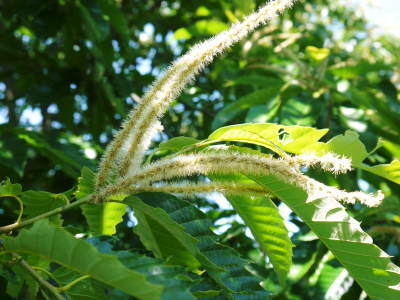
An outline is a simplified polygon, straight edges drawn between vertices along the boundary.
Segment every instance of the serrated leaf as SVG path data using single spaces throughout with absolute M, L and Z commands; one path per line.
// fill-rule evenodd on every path
M 0 197 L 17 196 L 22 192 L 22 186 L 19 184 L 12 184 L 8 179 L 0 183 Z
M 374 244 L 371 237 L 362 230 L 358 221 L 349 216 L 343 206 L 335 200 L 326 198 L 322 199 L 309 200 L 305 191 L 291 184 L 286 183 L 271 175 L 261 176 L 257 176 L 249 175 L 249 177 L 261 185 L 285 203 L 308 225 L 353 277 L 372 299 L 393 300 L 400 298 L 400 268 L 393 264 L 390 260 L 390 256 Z
M 179 199 L 171 195 L 158 193 L 144 193 L 136 196 L 141 198 L 143 202 L 150 206 L 161 208 L 176 222 L 182 225 L 187 233 L 199 240 L 198 246 L 202 254 L 219 267 L 225 269 L 225 271 L 219 271 L 207 270 L 213 280 L 204 281 L 192 291 L 198 291 L 221 290 L 221 295 L 214 299 L 257 299 L 264 300 L 269 299 L 269 292 L 261 288 L 259 283 L 260 279 L 250 273 L 245 269 L 246 261 L 242 260 L 236 251 L 217 242 L 217 236 L 209 229 L 211 222 L 206 218 L 205 214 L 192 205 L 190 202 Z
M 293 246 L 288 236 L 288 232 L 285 226 L 284 221 L 274 203 L 266 197 L 258 196 L 249 196 L 229 195 L 227 198 L 248 227 L 249 227 L 255 238 L 259 242 L 260 246 L 268 256 L 278 275 L 279 280 L 282 285 L 284 285 L 291 266 L 292 256 L 292 248 Z
M 278 276 L 281 285 L 285 285 L 286 278 L 290 270 L 293 252 L 292 249 L 293 245 L 289 237 L 289 234 L 283 219 L 274 203 L 267 196 L 253 195 L 244 195 L 225 195 L 236 211 L 250 229 L 254 237 L 268 256 Z M 210 178 L 214 181 L 226 181 L 235 182 L 238 186 L 242 183 L 248 185 L 255 182 L 243 175 L 211 175 Z M 255 152 L 253 150 L 241 147 L 236 147 L 232 146 L 228 148 L 240 152 Z
M 122 203 L 110 202 L 105 202 L 97 204 L 86 204 L 81 206 L 82 211 L 89 225 L 90 231 L 95 235 L 112 235 L 116 233 L 116 226 L 123 221 L 123 216 L 126 212 L 126 205 Z M 82 170 L 81 176 L 78 180 L 78 188 L 75 196 L 79 199 L 91 194 L 94 192 L 95 182 L 95 173 L 88 168 L 84 167 Z
M 21 198 L 23 202 L 24 206 L 24 215 L 28 218 L 32 218 L 62 206 L 68 204 L 68 200 L 65 195 L 61 194 L 55 194 L 44 191 L 26 191 L 21 194 Z M 60 225 L 62 224 L 62 219 L 60 213 L 49 218 L 53 223 Z
M 140 237 L 144 245 L 155 254 L 156 257 L 171 257 L 171 263 L 185 265 L 194 270 L 198 268 L 202 265 L 207 268 L 218 269 L 218 267 L 201 254 L 197 246 L 198 240 L 185 232 L 183 227 L 174 221 L 165 211 L 160 208 L 155 208 L 146 204 L 138 198 L 134 197 L 129 197 L 124 201 L 133 209 L 138 220 L 138 225 L 135 231 Z
M 61 228 L 50 225 L 46 220 L 40 220 L 34 224 L 32 228 L 28 230 L 22 230 L 17 237 L 6 237 L 4 240 L 5 250 L 23 253 L 28 253 L 42 257 L 71 269 L 75 270 L 84 275 L 88 275 L 97 280 L 127 293 L 128 294 L 144 300 L 153 299 L 160 299 L 163 288 L 159 285 L 149 283 L 143 275 L 127 268 L 114 256 L 103 254 L 97 251 L 94 246 L 83 240 L 74 238 L 73 236 Z
M 205 143 L 209 144 L 224 141 L 234 141 L 254 144 L 266 147 L 278 153 L 283 150 L 290 152 L 296 151 L 316 142 L 329 131 L 325 129 L 316 129 L 311 127 L 291 126 L 287 126 L 269 123 L 265 123 L 261 124 L 245 124 L 233 125 L 220 128 L 212 133 L 205 142 Z M 286 136 L 282 136 L 282 134 L 287 134 Z

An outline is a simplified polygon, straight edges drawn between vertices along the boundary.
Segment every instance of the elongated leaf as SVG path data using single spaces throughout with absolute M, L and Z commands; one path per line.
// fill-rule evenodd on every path
M 278 94 L 279 90 L 283 83 L 281 81 L 274 80 L 265 84 L 269 87 L 263 89 L 257 90 L 254 92 L 240 98 L 236 101 L 226 106 L 221 110 L 217 114 L 212 124 L 212 128 L 216 129 L 231 120 L 241 112 L 255 105 L 266 104 L 274 98 Z
M 126 205 L 122 203 L 110 202 L 105 202 L 105 203 L 81 205 L 81 208 L 89 225 L 90 230 L 96 235 L 112 235 L 116 233 L 116 225 L 123 221 L 122 217 L 126 212 Z M 95 179 L 95 175 L 89 168 L 83 167 L 80 179 L 79 177 L 78 189 L 76 193 L 77 199 L 82 198 L 94 192 Z
M 288 232 L 284 224 L 284 222 L 277 208 L 273 202 L 266 197 L 256 196 L 248 196 L 230 195 L 227 198 L 248 227 L 249 227 L 255 238 L 259 242 L 260 246 L 268 256 L 278 275 L 281 284 L 284 285 L 285 281 L 290 269 L 292 253 L 292 244 L 288 236 Z
M 268 256 L 277 273 L 281 284 L 284 285 L 292 263 L 292 243 L 287 229 L 277 207 L 267 196 L 253 195 L 225 195 L 236 211 L 250 229 L 254 237 Z M 254 182 L 245 176 L 235 175 L 213 175 L 209 177 L 215 181 L 233 181 L 240 186 L 241 183 L 249 185 Z M 236 151 L 252 151 L 244 148 L 231 146 L 230 149 L 236 149 Z
M 138 198 L 134 197 L 130 197 L 124 201 L 134 210 L 139 223 L 137 227 L 136 232 L 140 237 L 144 245 L 158 257 L 171 257 L 171 262 L 177 264 L 186 265 L 192 269 L 197 269 L 202 265 L 207 268 L 216 269 L 220 269 L 204 256 L 200 251 L 197 245 L 199 241 L 186 232 L 183 227 L 177 223 L 161 208 L 155 208 L 146 204 Z
M 314 232 L 349 272 L 352 277 L 356 280 L 372 299 L 393 300 L 400 298 L 400 268 L 393 264 L 390 260 L 390 256 L 374 244 L 371 237 L 362 230 L 358 221 L 349 216 L 343 206 L 333 199 L 322 199 L 308 200 L 307 195 L 303 190 L 290 184 L 284 182 L 273 176 L 270 175 L 266 176 L 249 176 L 288 205 Z
M 89 275 L 93 278 L 143 300 L 152 299 L 160 299 L 163 288 L 159 285 L 152 284 L 147 281 L 144 275 L 124 267 L 120 261 L 115 256 L 99 253 L 94 246 L 83 240 L 74 238 L 71 234 L 61 228 L 49 225 L 46 220 L 42 220 L 35 223 L 31 229 L 27 230 L 22 230 L 17 237 L 8 237 L 4 239 L 4 244 L 7 251 L 11 251 L 24 253 L 28 253 L 40 256 L 64 266 L 77 271 L 82 274 Z
M 216 291 L 222 290 L 221 295 L 212 299 L 269 299 L 269 293 L 261 288 L 259 284 L 260 279 L 249 273 L 245 268 L 246 262 L 240 258 L 238 253 L 232 249 L 216 242 L 217 237 L 209 228 L 211 225 L 210 221 L 206 218 L 205 214 L 188 202 L 177 198 L 171 195 L 158 193 L 145 193 L 137 195 L 146 204 L 153 207 L 162 209 L 176 222 L 182 225 L 187 233 L 199 240 L 198 246 L 202 254 L 215 264 L 225 269 L 225 271 L 211 270 L 207 270 L 213 280 L 207 280 L 202 282 L 194 291 L 215 294 L 219 293 Z

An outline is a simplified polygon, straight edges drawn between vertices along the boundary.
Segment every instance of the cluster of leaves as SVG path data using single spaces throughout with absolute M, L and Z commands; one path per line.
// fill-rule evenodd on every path
M 321 181 L 345 189 L 372 192 L 382 188 L 386 196 L 382 205 L 376 209 L 354 204 L 351 217 L 341 205 L 328 198 L 308 203 L 303 191 L 267 176 L 246 178 L 238 175 L 235 180 L 254 180 L 277 197 L 228 196 L 232 209 L 224 210 L 211 198 L 199 195 L 187 200 L 166 194 L 142 194 L 97 205 L 88 204 L 34 223 L 31 227 L 2 235 L 1 244 L 8 251 L 0 253 L 0 298 L 47 298 L 49 291 L 35 280 L 20 262 L 24 261 L 61 293 L 72 299 L 128 299 L 129 295 L 139 299 L 266 299 L 273 296 L 283 299 L 342 299 L 359 297 L 362 288 L 374 299 L 398 299 L 399 272 L 384 252 L 374 245 L 355 219 L 363 221 L 362 226 L 399 265 L 400 180 L 399 173 L 400 144 L 399 64 L 399 42 L 389 37 L 372 38 L 362 17 L 357 12 L 334 1 L 301 1 L 290 11 L 275 22 L 259 30 L 202 74 L 196 84 L 189 87 L 163 121 L 167 135 L 160 136 L 148 159 L 154 160 L 199 142 L 192 138 L 166 139 L 170 136 L 184 135 L 204 139 L 203 144 L 240 142 L 254 145 L 253 149 L 271 148 L 271 142 L 288 153 L 301 153 L 308 147 L 321 154 L 331 151 L 351 157 L 357 171 L 337 177 L 311 170 L 309 174 Z M 167 63 L 196 42 L 227 28 L 229 24 L 246 15 L 263 1 L 203 1 L 194 4 L 187 1 L 39 1 L 0 2 L 0 100 L 0 109 L 9 123 L 0 126 L 0 176 L 22 184 L 4 181 L 0 187 L 1 225 L 34 218 L 53 209 L 68 206 L 93 192 L 95 161 L 92 154 L 100 154 L 131 105 L 147 86 Z M 251 125 L 226 126 L 209 135 L 212 130 L 225 125 L 244 122 L 268 122 L 330 129 L 329 133 L 306 127 Z M 283 220 L 277 208 L 282 201 L 296 213 Z M 41 116 L 39 123 L 30 123 L 25 114 L 30 111 Z M 289 237 L 284 221 L 297 225 L 298 230 Z M 76 188 L 76 181 L 83 167 L 81 178 Z M 246 232 L 248 225 L 253 237 Z

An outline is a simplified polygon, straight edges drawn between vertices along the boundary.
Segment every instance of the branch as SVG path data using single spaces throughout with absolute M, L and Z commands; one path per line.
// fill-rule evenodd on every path
M 13 230 L 21 228 L 31 224 L 41 219 L 42 219 L 61 213 L 79 205 L 90 202 L 92 199 L 92 195 L 88 195 L 88 196 L 76 201 L 47 212 L 32 218 L 25 221 L 12 224 L 0 227 L 0 233 L 7 233 L 13 231 Z
M 15 259 L 19 261 L 20 265 L 41 285 L 49 291 L 56 299 L 61 300 L 65 300 L 65 299 L 59 292 L 58 288 L 52 285 L 41 277 L 21 256 L 15 253 L 12 253 L 12 255 Z

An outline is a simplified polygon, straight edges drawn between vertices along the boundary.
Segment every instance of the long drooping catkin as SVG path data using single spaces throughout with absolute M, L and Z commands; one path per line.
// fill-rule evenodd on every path
M 272 196 L 264 188 L 256 184 L 245 184 L 234 182 L 222 182 L 200 183 L 196 183 L 184 181 L 183 182 L 165 183 L 157 185 L 134 185 L 125 187 L 121 192 L 131 193 L 146 192 L 159 192 L 172 193 L 183 194 L 189 196 L 195 193 L 205 193 L 220 192 L 226 195 L 257 195 Z
M 107 149 L 99 169 L 96 185 L 98 189 L 106 184 L 107 178 L 114 164 L 118 164 L 121 159 L 121 164 L 118 168 L 121 176 L 139 167 L 142 162 L 143 155 L 148 148 L 154 135 L 159 129 L 158 119 L 165 111 L 173 100 L 177 97 L 188 82 L 217 56 L 243 38 L 261 24 L 265 23 L 293 4 L 296 0 L 277 0 L 268 3 L 252 14 L 247 17 L 241 22 L 235 24 L 229 29 L 204 42 L 194 46 L 188 53 L 180 58 L 155 82 L 150 90 L 143 98 L 142 102 L 130 113 L 130 117 L 125 121 L 121 129 Z
M 330 197 L 342 202 L 351 203 L 358 201 L 369 206 L 377 206 L 383 200 L 383 194 L 372 195 L 359 192 L 346 192 L 333 187 L 327 186 L 301 173 L 295 159 L 288 161 L 284 159 L 276 159 L 270 156 L 253 154 L 247 154 L 236 152 L 208 152 L 210 153 L 190 154 L 179 155 L 172 158 L 167 158 L 145 166 L 136 172 L 130 174 L 113 185 L 105 189 L 99 194 L 99 198 L 105 198 L 111 195 L 130 190 L 132 191 L 143 186 L 151 186 L 151 183 L 197 175 L 228 174 L 235 174 L 272 175 L 277 177 L 283 181 L 296 186 L 307 192 L 310 201 L 317 198 Z M 200 192 L 200 185 L 196 191 Z M 205 188 L 205 192 L 210 190 Z

